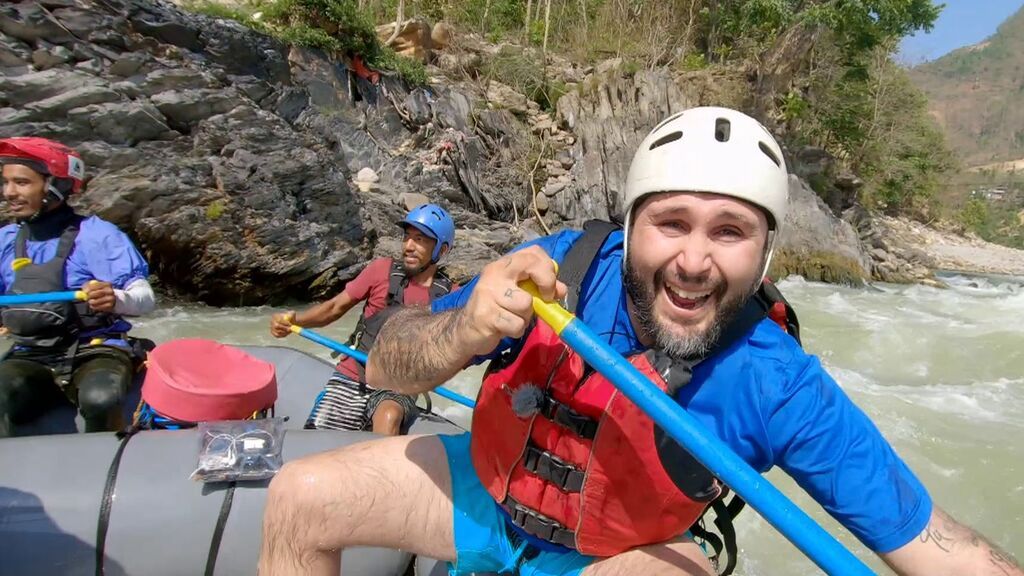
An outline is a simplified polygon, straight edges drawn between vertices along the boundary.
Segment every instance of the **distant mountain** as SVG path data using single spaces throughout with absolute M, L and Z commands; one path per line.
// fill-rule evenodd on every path
M 1024 7 L 1003 23 L 995 34 L 984 42 L 957 50 L 939 59 L 913 68 L 910 73 L 914 83 L 926 93 L 930 101 L 929 108 L 946 131 L 949 142 L 967 167 L 971 167 L 1024 159 Z

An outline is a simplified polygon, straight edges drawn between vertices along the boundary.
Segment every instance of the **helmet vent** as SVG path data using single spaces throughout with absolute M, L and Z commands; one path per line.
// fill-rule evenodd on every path
M 777 156 L 765 142 L 759 140 L 759 146 L 760 150 L 774 162 L 778 167 L 782 167 L 781 160 Z
M 686 111 L 682 111 L 671 115 L 665 119 L 652 129 L 650 133 L 651 134 L 657 133 L 661 128 L 676 119 L 682 116 Z
M 729 142 L 731 131 L 731 124 L 729 120 L 724 118 L 719 118 L 716 120 L 715 131 L 715 137 L 718 142 Z
M 684 134 L 680 131 L 675 131 L 664 136 L 660 138 L 655 141 L 649 146 L 649 150 L 653 150 L 659 147 L 681 139 Z

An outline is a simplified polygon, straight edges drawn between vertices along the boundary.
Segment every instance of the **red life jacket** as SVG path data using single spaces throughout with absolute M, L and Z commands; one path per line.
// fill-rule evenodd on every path
M 539 322 L 532 330 L 512 364 L 486 375 L 474 413 L 471 455 L 480 480 L 494 499 L 505 507 L 516 524 L 538 537 L 596 556 L 610 556 L 641 545 L 664 541 L 684 533 L 703 513 L 708 503 L 722 494 L 722 485 L 691 458 L 690 485 L 681 487 L 663 467 L 657 450 L 654 422 L 601 375 L 587 371 L 582 359 L 567 349 L 549 327 Z M 649 354 L 631 356 L 630 361 L 664 391 L 670 388 L 653 366 Z

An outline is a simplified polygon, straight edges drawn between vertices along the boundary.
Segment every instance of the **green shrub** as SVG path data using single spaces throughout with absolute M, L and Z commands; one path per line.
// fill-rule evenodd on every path
M 207 205 L 205 212 L 208 219 L 214 221 L 218 219 L 223 215 L 226 205 L 223 200 L 217 199 Z

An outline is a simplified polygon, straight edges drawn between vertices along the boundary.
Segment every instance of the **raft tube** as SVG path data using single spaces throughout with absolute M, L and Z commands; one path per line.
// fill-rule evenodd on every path
M 280 346 L 236 346 L 253 356 L 274 364 L 278 386 L 278 398 L 274 406 L 274 415 L 287 418 L 286 429 L 301 429 L 310 413 L 315 400 L 334 371 L 334 366 L 325 360 L 296 349 Z M 74 408 L 70 404 L 53 409 L 36 421 L 16 427 L 15 436 L 32 436 L 48 434 L 66 434 L 84 431 L 84 421 Z M 139 402 L 144 373 L 140 373 L 136 377 L 123 405 L 124 421 L 130 422 Z
M 107 478 L 120 442 L 113 433 L 38 436 L 0 439 L 0 575 L 67 575 L 152 576 L 256 574 L 267 481 L 237 483 L 212 570 L 208 570 L 211 546 L 228 489 L 227 484 L 204 484 L 188 478 L 196 466 L 199 443 L 198 429 L 140 431 L 125 446 L 116 477 Z M 251 347 L 244 349 L 275 364 L 280 391 L 276 414 L 290 416 L 283 446 L 284 461 L 376 438 L 372 433 L 301 429 L 313 399 L 332 372 L 331 364 L 294 349 Z M 352 548 L 343 557 L 343 573 L 349 576 L 400 576 L 408 573 L 445 574 L 444 564 L 424 558 L 416 562 L 408 552 L 371 548 Z M 441 417 L 424 413 L 412 426 L 411 433 L 459 433 L 464 430 Z M 109 515 L 104 538 L 98 538 L 103 503 L 108 501 Z M 103 540 L 104 554 L 97 553 L 97 542 Z M 104 487 L 112 481 L 109 499 Z

